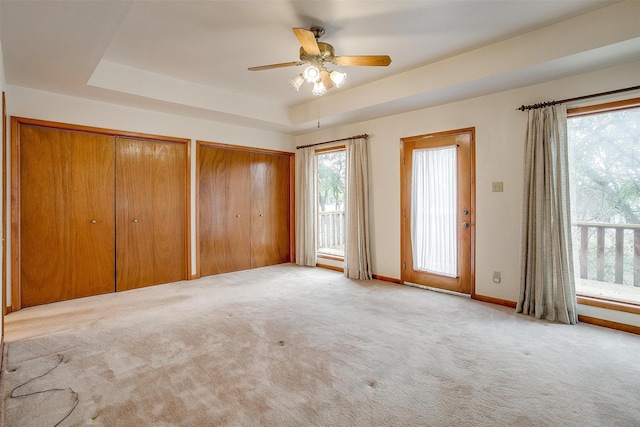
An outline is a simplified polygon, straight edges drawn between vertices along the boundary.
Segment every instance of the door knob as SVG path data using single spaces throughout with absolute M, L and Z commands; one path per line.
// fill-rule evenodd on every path
M 463 222 L 462 225 L 464 228 L 469 228 L 469 223 L 467 222 Z
M 98 222 L 95 220 L 96 219 L 92 220 L 91 221 L 92 224 L 96 224 Z
M 469 213 L 469 211 L 465 209 L 464 211 L 463 209 L 463 215 L 468 215 Z
M 131 222 L 138 223 L 138 219 L 135 219 Z
M 240 215 L 241 214 L 236 214 L 236 218 L 237 216 L 239 219 Z

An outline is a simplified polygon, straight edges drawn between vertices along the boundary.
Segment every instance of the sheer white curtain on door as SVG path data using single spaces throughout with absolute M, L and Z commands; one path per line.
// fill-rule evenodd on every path
M 296 155 L 296 186 L 295 191 L 296 209 L 296 264 L 304 266 L 316 266 L 316 240 L 317 222 L 316 177 L 317 164 L 315 151 L 313 147 L 309 147 L 299 149 Z
M 411 231 L 413 259 L 413 269 L 457 278 L 458 272 L 457 218 L 457 146 L 431 149 L 414 149 L 412 157 Z

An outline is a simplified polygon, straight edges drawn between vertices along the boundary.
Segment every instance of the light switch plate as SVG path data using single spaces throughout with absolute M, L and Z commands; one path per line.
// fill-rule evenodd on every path
M 503 182 L 492 182 L 492 192 L 503 192 Z

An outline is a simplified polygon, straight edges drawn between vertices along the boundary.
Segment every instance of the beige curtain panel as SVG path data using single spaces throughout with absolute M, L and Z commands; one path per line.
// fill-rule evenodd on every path
M 296 186 L 295 190 L 296 202 L 296 264 L 303 266 L 316 266 L 316 242 L 317 220 L 316 181 L 316 173 L 317 165 L 315 151 L 313 147 L 298 149 L 296 156 Z
M 524 167 L 525 171 L 522 228 L 521 276 L 520 293 L 516 310 L 520 313 L 531 315 L 537 318 L 569 324 L 577 324 L 577 309 L 571 240 L 571 227 L 569 190 L 566 105 L 557 105 L 529 111 L 524 158 Z
M 346 208 L 344 273 L 347 278 L 367 280 L 372 278 L 370 255 L 369 224 L 368 172 L 368 143 L 365 137 L 347 141 L 346 146 L 347 175 Z

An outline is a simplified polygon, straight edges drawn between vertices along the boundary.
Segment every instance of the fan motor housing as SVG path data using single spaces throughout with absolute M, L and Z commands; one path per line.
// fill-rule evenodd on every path
M 320 53 L 320 56 L 315 56 L 308 53 L 301 47 L 300 50 L 300 60 L 305 62 L 309 62 L 313 60 L 320 60 L 323 62 L 331 62 L 334 57 L 334 48 L 330 44 L 322 42 L 317 42 Z

